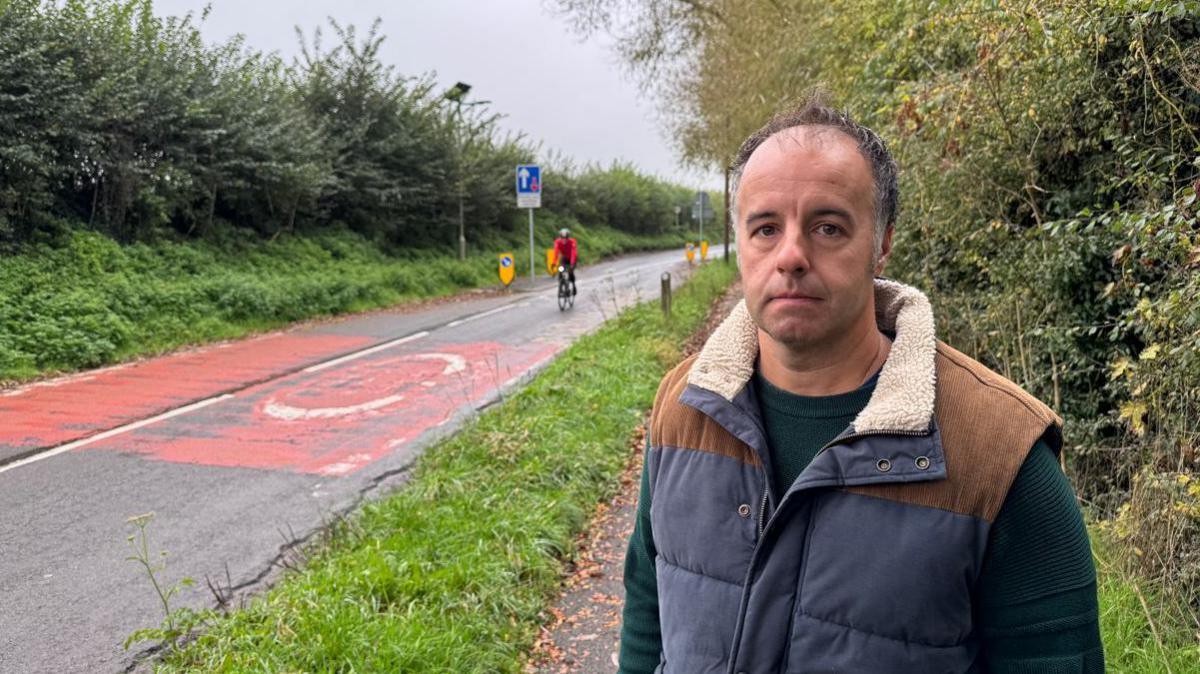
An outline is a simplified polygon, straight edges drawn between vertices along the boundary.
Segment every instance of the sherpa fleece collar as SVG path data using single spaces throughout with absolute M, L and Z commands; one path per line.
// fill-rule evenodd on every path
M 926 296 L 915 288 L 891 280 L 875 279 L 876 321 L 881 330 L 894 332 L 896 336 L 871 398 L 851 425 L 855 433 L 903 432 L 925 433 L 931 428 L 934 411 L 936 338 L 932 309 Z M 713 392 L 730 401 L 745 387 L 752 377 L 758 352 L 758 329 L 742 300 L 707 341 L 689 373 L 688 383 Z

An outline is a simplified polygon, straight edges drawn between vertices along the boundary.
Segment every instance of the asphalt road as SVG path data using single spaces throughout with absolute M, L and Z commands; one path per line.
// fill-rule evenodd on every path
M 176 606 L 212 606 L 205 577 L 224 583 L 227 570 L 237 593 L 253 593 L 276 575 L 288 541 L 307 538 L 336 514 L 403 484 L 412 461 L 427 446 L 530 377 L 570 343 L 634 301 L 658 298 L 661 272 L 671 271 L 676 288 L 689 269 L 681 251 L 626 257 L 579 270 L 579 293 L 574 309 L 559 312 L 550 279 L 523 286 L 510 295 L 443 304 L 421 311 L 382 311 L 42 383 L 0 395 L 0 671 L 4 673 L 120 672 L 136 665 L 138 650 L 124 651 L 121 644 L 131 631 L 160 624 L 163 612 L 148 578 L 128 557 L 129 517 L 154 512 L 149 528 L 151 551 L 167 550 L 166 584 L 190 577 L 198 583 L 175 598 Z

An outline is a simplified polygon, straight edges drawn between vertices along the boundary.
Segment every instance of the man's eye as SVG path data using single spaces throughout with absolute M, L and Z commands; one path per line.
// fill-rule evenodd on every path
M 777 228 L 772 225 L 765 225 L 760 227 L 754 232 L 756 235 L 767 236 L 773 236 L 777 232 Z
M 817 227 L 817 232 L 825 236 L 836 236 L 841 233 L 841 228 L 833 224 L 825 223 Z

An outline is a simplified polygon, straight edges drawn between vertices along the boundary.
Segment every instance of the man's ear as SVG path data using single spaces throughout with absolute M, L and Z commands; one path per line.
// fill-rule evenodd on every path
M 878 277 L 882 275 L 890 256 L 894 231 L 894 224 L 889 224 L 885 230 L 882 241 L 879 256 L 875 266 L 874 275 Z

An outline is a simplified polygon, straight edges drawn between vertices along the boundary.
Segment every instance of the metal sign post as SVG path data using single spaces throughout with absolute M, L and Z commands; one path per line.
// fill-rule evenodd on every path
M 703 231 L 704 221 L 707 216 L 712 213 L 712 207 L 710 198 L 707 192 L 701 191 L 696 193 L 695 199 L 692 205 L 692 217 L 699 221 L 699 240 L 704 240 Z
M 534 213 L 533 209 L 541 207 L 542 182 L 539 165 L 516 165 L 516 180 L 517 208 L 529 208 L 530 263 L 530 278 L 533 279 L 535 275 L 534 236 Z
M 730 169 L 727 166 L 724 173 L 724 258 L 727 263 L 729 260 L 730 230 L 729 192 L 730 190 Z

